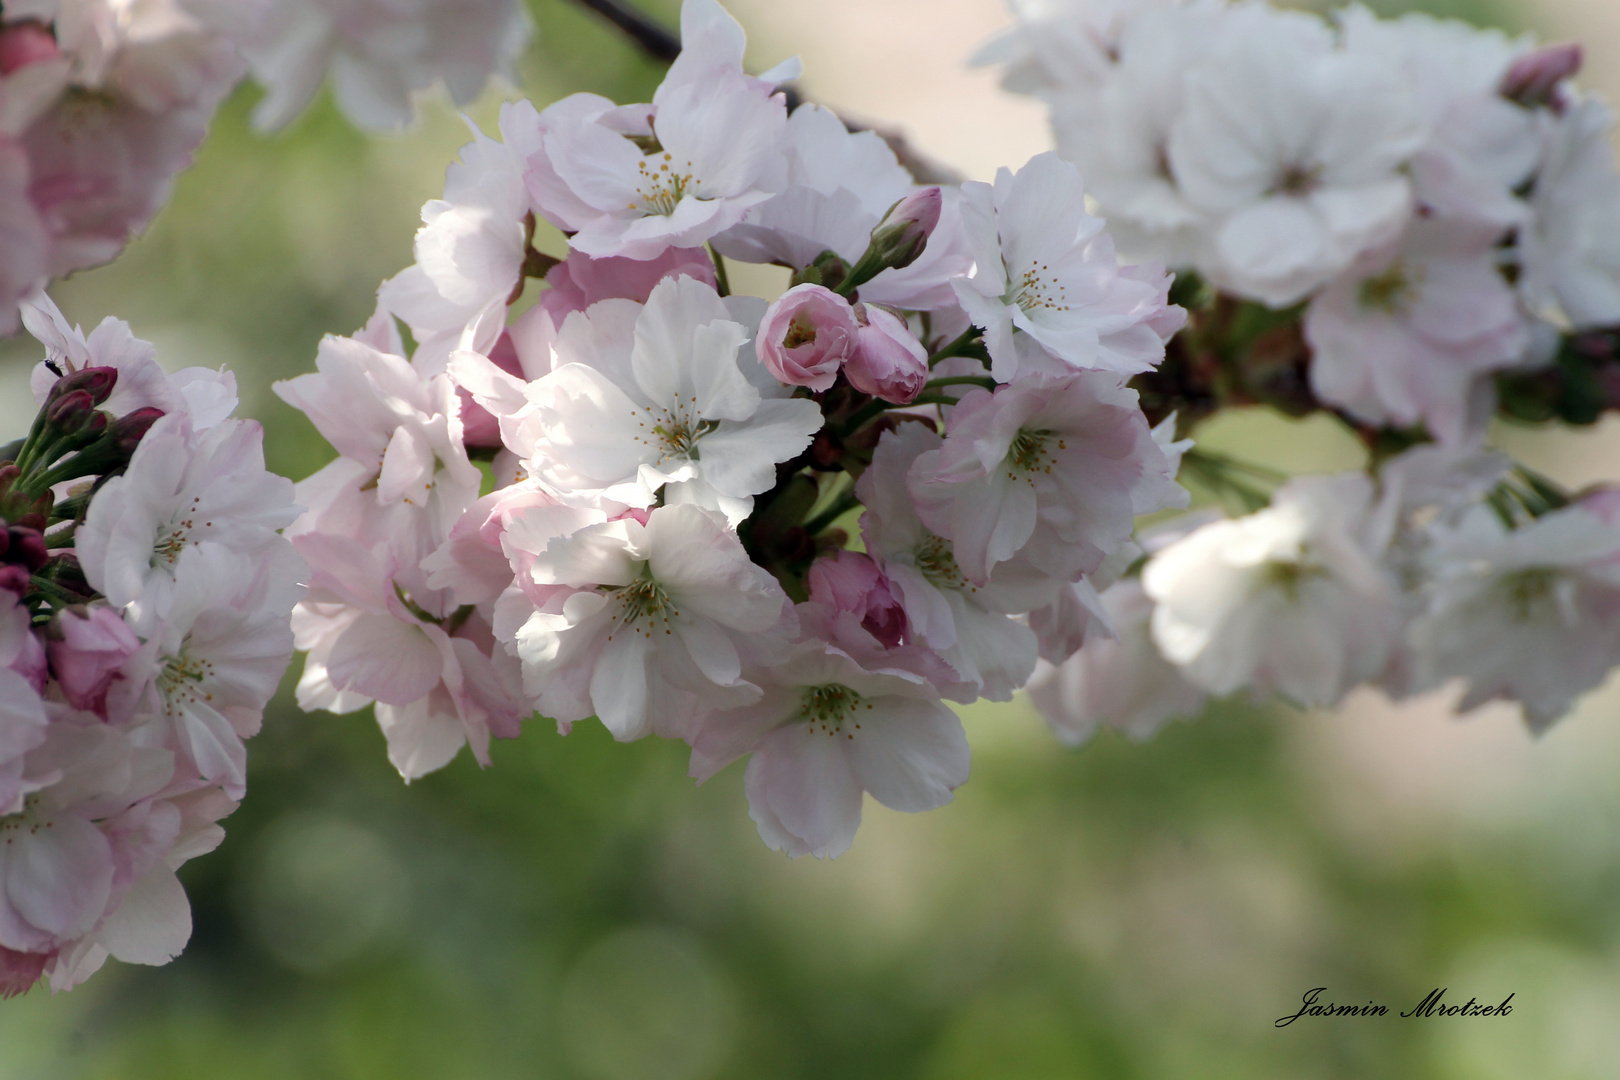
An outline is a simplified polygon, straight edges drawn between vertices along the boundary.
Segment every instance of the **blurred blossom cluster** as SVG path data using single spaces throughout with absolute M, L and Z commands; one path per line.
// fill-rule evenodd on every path
M 743 30 L 712 0 L 687 0 L 681 18 L 684 49 L 648 105 L 576 93 L 540 111 L 523 101 L 502 109 L 499 141 L 478 133 L 424 212 L 413 265 L 382 286 L 377 317 L 358 335 L 324 342 L 314 373 L 277 385 L 342 455 L 298 489 L 308 512 L 287 533 L 312 567 L 311 591 L 293 617 L 306 662 L 299 703 L 344 713 L 374 702 L 393 762 L 407 779 L 444 766 L 464 744 L 485 764 L 490 737 L 512 737 L 535 711 L 568 728 L 594 715 L 621 741 L 653 734 L 691 744 L 691 774 L 700 781 L 745 755 L 749 809 L 766 843 L 793 854 L 838 855 L 854 840 L 864 793 L 905 812 L 939 807 L 969 775 L 968 743 L 948 701 L 1006 700 L 1030 677 L 1041 651 L 1064 657 L 1104 615 L 1096 589 L 1131 561 L 1133 517 L 1187 503 L 1174 478 L 1181 446 L 1150 426 L 1125 379 L 1155 367 L 1182 319 L 1162 269 L 1120 266 L 1102 222 L 1087 213 L 1077 170 L 1051 153 L 956 191 L 916 185 L 885 142 L 811 103 L 789 111 L 778 84 L 799 72 L 795 61 L 756 77 L 743 71 Z M 773 301 L 727 294 L 727 262 L 773 263 L 793 270 L 789 288 Z M 542 218 L 568 236 L 567 258 L 545 257 L 531 243 Z M 513 317 L 527 277 L 545 280 L 538 301 Z M 416 349 L 407 357 L 395 319 L 409 327 Z
M 0 448 L 0 996 L 20 994 L 45 974 L 57 991 L 80 983 L 111 955 L 128 962 L 162 964 L 179 952 L 191 933 L 190 909 L 174 872 L 184 861 L 213 849 L 224 836 L 216 822 L 235 809 L 245 790 L 245 748 L 293 653 L 288 619 L 306 572 L 291 544 L 276 532 L 296 518 L 291 482 L 265 471 L 259 424 L 229 418 L 238 401 L 230 374 L 192 367 L 168 376 L 125 323 L 109 318 L 88 335 L 68 324 L 42 292 L 22 304 L 22 319 L 48 352 L 32 378 L 39 413 L 27 437 Z
M 528 23 L 514 0 L 9 0 L 0 14 L 0 335 L 17 330 L 17 301 L 45 281 L 111 260 L 168 200 L 174 176 L 189 164 L 220 103 L 249 70 L 266 90 L 255 119 L 265 128 L 286 124 L 309 103 L 330 72 L 338 105 L 357 123 L 368 128 L 398 127 L 410 118 L 412 94 L 442 80 L 459 104 L 473 100 L 493 73 L 505 69 L 527 37 Z
M 1254 512 L 1232 521 L 1180 521 L 1145 537 L 1146 568 L 1104 597 L 1119 632 L 1038 677 L 1036 697 L 1062 732 L 1078 740 L 1103 721 L 1143 735 L 1172 715 L 1192 715 L 1207 694 L 1278 694 L 1303 705 L 1333 705 L 1354 685 L 1370 683 L 1399 698 L 1465 679 L 1464 709 L 1496 697 L 1521 703 L 1534 729 L 1550 725 L 1620 660 L 1620 542 L 1611 490 L 1567 493 L 1485 446 L 1492 417 L 1589 423 L 1619 403 L 1620 189 L 1607 106 L 1572 86 L 1582 53 L 1416 14 L 1385 21 L 1356 6 L 1326 18 L 1252 2 L 1213 0 L 1015 3 L 1018 23 L 978 57 L 1005 66 L 1004 84 L 1047 101 L 1059 151 L 1079 165 L 1126 255 L 1169 263 L 1191 320 L 1158 372 L 1137 382 L 1152 413 L 1178 408 L 1184 422 L 1244 403 L 1335 415 L 1362 439 L 1370 459 L 1366 473 L 1296 479 L 1195 454 L 1204 482 Z

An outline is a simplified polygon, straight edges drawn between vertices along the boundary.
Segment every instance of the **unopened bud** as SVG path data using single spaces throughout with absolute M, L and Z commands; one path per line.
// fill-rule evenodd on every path
M 895 204 L 872 234 L 871 246 L 885 267 L 900 268 L 909 265 L 920 256 L 940 219 L 943 200 L 940 187 L 928 187 L 914 192 Z
M 93 598 L 96 594 L 94 589 L 89 585 L 77 556 L 70 552 L 60 552 L 51 556 L 40 572 L 41 576 L 49 579 L 60 588 L 83 597 L 87 600 Z
M 37 22 L 26 21 L 0 28 L 0 75 L 9 75 L 31 64 L 57 59 L 60 53 L 55 37 L 49 28 Z
M 1584 59 L 1581 45 L 1572 43 L 1544 47 L 1525 55 L 1512 66 L 1503 78 L 1499 91 L 1501 96 L 1527 108 L 1548 107 L 1561 112 L 1564 103 L 1559 92 L 1559 86 L 1579 71 Z
M 789 288 L 803 284 L 817 285 L 836 292 L 843 292 L 841 288 L 849 274 L 850 268 L 847 262 L 831 250 L 819 254 L 810 265 L 796 272 L 790 279 Z
M 111 367 L 87 367 L 63 376 L 51 388 L 46 404 L 47 409 L 57 400 L 65 396 L 82 391 L 90 395 L 94 406 L 102 405 L 110 396 L 118 380 L 118 369 Z
M 63 434 L 77 433 L 95 411 L 95 400 L 90 392 L 80 389 L 55 398 L 46 409 L 46 422 Z
M 50 557 L 43 535 L 36 529 L 13 525 L 8 528 L 8 541 L 6 555 L 8 563 L 21 565 L 30 571 L 36 571 L 42 567 Z
M 118 450 L 127 456 L 133 454 L 140 441 L 151 427 L 165 415 L 163 410 L 152 407 L 145 407 L 133 411 L 117 419 L 110 425 L 108 430 Z

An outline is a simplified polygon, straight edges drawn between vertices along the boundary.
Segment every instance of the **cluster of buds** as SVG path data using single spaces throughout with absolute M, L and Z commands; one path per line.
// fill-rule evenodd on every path
M 190 934 L 189 906 L 173 871 L 224 837 L 216 822 L 234 809 L 246 786 L 244 739 L 251 735 L 293 652 L 288 617 L 301 592 L 302 565 L 276 530 L 294 518 L 291 484 L 264 471 L 259 425 L 227 418 L 236 405 L 234 382 L 221 372 L 193 368 L 168 376 L 124 324 L 110 319 L 88 336 L 68 325 L 42 292 L 25 301 L 22 318 L 48 350 L 33 379 L 39 410 L 27 436 L 0 449 L 0 995 L 20 994 L 46 975 L 56 990 L 74 986 L 112 956 L 129 962 L 162 964 L 180 951 Z
M 882 140 L 809 103 L 790 111 L 777 84 L 798 72 L 794 61 L 755 77 L 742 70 L 742 29 L 712 0 L 686 0 L 680 54 L 650 104 L 623 106 L 581 93 L 539 111 L 524 101 L 503 109 L 500 142 L 480 135 L 449 171 L 444 197 L 425 206 L 414 265 L 381 287 L 378 316 L 357 336 L 323 343 L 315 372 L 279 385 L 342 455 L 299 487 L 309 512 L 287 532 L 311 566 L 310 593 L 293 618 L 307 660 L 298 695 L 304 708 L 346 712 L 374 702 L 393 763 L 407 779 L 444 765 L 465 745 L 487 765 L 491 737 L 512 737 L 535 711 L 568 729 L 594 716 L 622 741 L 654 734 L 690 744 L 692 776 L 700 780 L 746 756 L 749 809 L 766 843 L 792 854 L 838 855 L 854 840 L 864 793 L 905 812 L 942 806 L 969 774 L 969 746 L 949 701 L 1006 700 L 1031 676 L 1040 653 L 1071 653 L 1100 614 L 1097 590 L 1134 559 L 1133 516 L 1186 503 L 1167 426 L 1154 433 L 1125 380 L 1156 365 L 1183 319 L 1162 269 L 1121 266 L 1072 166 L 1047 153 L 985 185 L 918 186 Z M 788 290 L 771 300 L 729 293 L 730 264 L 774 264 L 792 271 Z M 532 247 L 539 219 L 565 234 L 567 257 L 546 257 Z M 528 278 L 544 278 L 537 299 L 521 308 Z M 407 357 L 395 319 L 409 326 L 416 350 Z

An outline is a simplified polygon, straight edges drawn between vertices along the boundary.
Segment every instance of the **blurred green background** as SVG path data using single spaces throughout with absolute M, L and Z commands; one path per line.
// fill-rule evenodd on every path
M 1059 747 L 1024 702 L 964 710 L 975 754 L 973 778 L 949 808 L 913 818 L 872 805 L 853 851 L 836 862 L 790 861 L 762 846 L 747 815 L 738 766 L 698 789 L 686 777 L 684 747 L 655 740 L 617 746 L 593 723 L 566 739 L 536 722 L 481 772 L 467 757 L 407 788 L 391 770 L 370 716 L 303 716 L 283 691 L 251 746 L 251 791 L 219 851 L 184 868 L 197 928 L 184 956 L 159 970 L 111 964 L 81 989 L 0 1003 L 0 1078 L 572 1078 L 606 1080 L 808 1077 L 940 1080 L 1080 1078 L 1407 1078 L 1568 1080 L 1620 1076 L 1620 803 L 1616 696 L 1603 692 L 1536 744 L 1505 708 L 1455 723 L 1432 701 L 1397 709 L 1368 694 L 1329 715 L 1225 704 L 1140 746 L 1107 734 L 1078 752 Z M 418 206 L 437 192 L 466 128 L 441 101 L 405 137 L 362 137 L 324 102 L 284 134 L 259 138 L 245 124 L 256 90 L 230 101 L 169 208 L 115 265 L 78 276 L 53 290 L 70 317 L 89 325 L 116 313 L 157 344 L 167 366 L 228 363 L 243 383 L 243 413 L 264 420 L 271 468 L 300 479 L 330 455 L 307 422 L 268 393 L 269 382 L 309 370 L 321 334 L 351 332 L 370 315 L 376 284 L 408 263 Z M 540 33 L 521 66 L 522 90 L 542 104 L 579 89 L 645 101 L 661 74 L 598 21 L 563 0 L 533 0 Z M 1206 435 L 1212 444 L 1305 470 L 1343 465 L 1348 451 L 1329 429 L 1252 415 L 1225 419 Z M 1545 470 L 1576 480 L 1604 470 L 1591 441 L 1519 431 L 1503 437 Z M 1515 1012 L 1499 1020 L 1394 1017 L 1442 985 L 1451 1000 L 1514 998 Z M 34 344 L 0 343 L 0 419 L 22 423 Z M 1336 1002 L 1392 1005 L 1390 1017 L 1273 1023 L 1315 986 Z M 759 0 L 737 4 L 764 60 L 801 49 Z M 1431 9 L 1519 28 L 1537 13 L 1452 0 Z M 949 67 L 977 41 L 943 40 L 930 64 Z M 469 112 L 492 130 L 498 94 Z M 874 17 L 928 5 L 873 2 Z M 674 22 L 674 3 L 645 4 Z

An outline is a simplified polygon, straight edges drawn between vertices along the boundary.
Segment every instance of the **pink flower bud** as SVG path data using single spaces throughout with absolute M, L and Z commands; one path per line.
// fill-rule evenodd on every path
M 834 557 L 818 559 L 810 568 L 807 580 L 812 601 L 829 605 L 838 611 L 855 614 L 860 617 L 862 627 L 888 649 L 900 646 L 906 635 L 908 623 L 905 613 L 887 578 L 868 555 L 842 549 Z
M 889 212 L 883 221 L 873 232 L 872 247 L 877 250 L 884 267 L 900 268 L 909 265 L 922 253 L 940 218 L 943 200 L 940 187 L 931 187 L 918 190 L 899 201 Z
M 8 533 L 6 557 L 8 562 L 21 565 L 31 572 L 39 570 L 49 558 L 50 552 L 40 531 L 34 528 L 14 524 L 9 527 Z
M 857 314 L 864 317 L 864 324 L 858 328 L 856 351 L 844 368 L 846 379 L 858 390 L 893 403 L 904 404 L 913 401 L 919 394 L 928 378 L 928 354 L 901 319 L 885 308 L 860 304 Z
M 140 441 L 151 427 L 164 416 L 164 412 L 156 407 L 144 407 L 132 411 L 114 421 L 110 429 L 116 448 L 126 456 L 133 454 Z
M 38 23 L 29 21 L 20 23 L 0 29 L 0 75 L 8 75 L 31 64 L 55 59 L 59 54 L 56 40 L 50 29 Z
M 1529 53 L 1516 62 L 1504 76 L 1499 92 L 1504 97 L 1528 108 L 1548 106 L 1561 111 L 1563 103 L 1559 91 L 1559 86 L 1578 72 L 1583 63 L 1583 51 L 1580 45 L 1574 43 L 1544 47 Z
M 77 610 L 68 608 L 57 616 L 47 637 L 47 650 L 51 669 L 68 702 L 75 707 L 105 716 L 107 694 L 122 664 L 140 648 L 140 641 L 125 623 L 118 612 L 104 605 Z
M 780 382 L 821 391 L 831 387 L 840 368 L 855 350 L 858 327 L 851 305 L 842 297 L 819 285 L 801 284 L 787 291 L 769 307 L 760 326 L 757 350 L 761 361 Z

